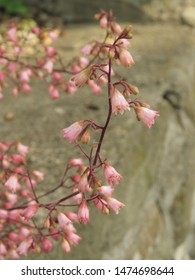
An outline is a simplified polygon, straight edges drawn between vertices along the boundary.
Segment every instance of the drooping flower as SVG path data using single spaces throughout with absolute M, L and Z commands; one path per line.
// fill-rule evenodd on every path
M 83 200 L 80 205 L 78 209 L 78 221 L 82 224 L 88 224 L 90 220 L 89 213 L 89 208 L 87 204 L 86 200 Z
M 65 229 L 68 224 L 72 223 L 70 219 L 64 214 L 62 212 L 58 212 L 57 217 L 59 224 L 62 229 Z
M 79 243 L 81 239 L 81 237 L 73 232 L 69 232 L 66 234 L 66 238 L 69 243 L 74 246 L 77 246 Z
M 104 168 L 104 174 L 107 181 L 111 186 L 114 185 L 118 184 L 122 177 L 115 169 L 114 167 L 109 164 L 105 163 Z
M 112 196 L 112 195 L 114 191 L 114 189 L 110 186 L 102 186 L 97 189 L 97 190 L 100 195 L 105 196 Z
M 64 138 L 68 140 L 70 143 L 74 143 L 78 138 L 83 128 L 84 121 L 82 120 L 83 121 L 78 121 L 74 123 L 68 127 L 61 130 L 61 132 Z
M 125 206 L 125 205 L 116 199 L 111 197 L 107 197 L 106 202 L 107 200 L 107 206 L 117 214 L 118 214 L 120 209 Z
M 39 207 L 36 203 L 32 203 L 34 204 L 31 204 L 24 209 L 21 215 L 23 216 L 24 220 L 28 221 L 29 220 L 35 215 L 39 208 Z
M 5 183 L 4 186 L 9 190 L 13 192 L 15 192 L 21 188 L 20 184 L 19 184 L 17 175 L 16 174 L 12 174 L 14 175 L 11 175 Z
M 135 63 L 132 56 L 128 50 L 127 52 L 127 49 L 123 47 L 121 49 L 120 47 L 119 56 L 120 61 L 124 67 L 129 67 L 134 65 Z
M 88 178 L 88 172 L 85 172 L 81 177 L 81 178 L 78 184 L 78 190 L 82 192 L 85 192 L 89 185 Z
M 137 118 L 139 121 L 143 121 L 148 128 L 150 128 L 153 124 L 154 126 L 155 120 L 155 118 L 160 116 L 159 112 L 157 111 L 155 111 L 145 107 L 141 107 L 135 106 L 133 107 L 136 113 L 137 117 Z
M 29 151 L 29 147 L 22 144 L 23 143 L 18 142 L 16 147 L 18 152 L 23 156 L 25 157 L 28 153 Z
M 111 96 L 112 112 L 116 114 L 116 115 L 119 114 L 123 114 L 125 110 L 130 110 L 130 109 L 129 105 L 127 101 L 123 95 L 123 94 L 119 92 L 119 90 L 115 87 L 112 93 L 111 92 Z
M 27 239 L 21 242 L 16 251 L 19 255 L 27 255 L 30 248 L 33 242 L 33 239 L 31 238 L 27 238 Z

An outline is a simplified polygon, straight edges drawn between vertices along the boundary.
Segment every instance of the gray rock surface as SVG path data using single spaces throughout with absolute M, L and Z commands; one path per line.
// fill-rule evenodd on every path
M 138 86 L 140 90 L 140 98 L 151 104 L 152 108 L 159 111 L 161 116 L 152 128 L 148 129 L 141 123 L 137 122 L 132 111 L 121 116 L 113 118 L 103 149 L 103 153 L 123 176 L 123 179 L 117 188 L 117 198 L 125 203 L 126 207 L 122 209 L 119 215 L 104 216 L 92 210 L 90 226 L 79 226 L 79 231 L 82 237 L 82 243 L 68 255 L 63 254 L 57 247 L 51 255 L 34 255 L 29 257 L 37 259 L 195 259 L 195 175 L 194 171 L 195 161 L 195 150 L 194 146 L 195 132 L 195 112 L 194 108 L 195 96 L 195 61 L 194 56 L 195 36 L 187 26 L 173 25 L 135 25 L 131 51 L 137 64 L 131 69 L 124 69 L 118 68 L 118 73 L 122 75 L 130 82 Z M 45 86 L 35 81 L 34 92 L 28 96 L 20 96 L 15 100 L 8 95 L 0 105 L 0 115 L 1 139 L 6 140 L 15 139 L 32 146 L 31 153 L 32 165 L 46 173 L 46 178 L 42 186 L 47 189 L 55 185 L 59 182 L 65 164 L 72 155 L 73 151 L 70 146 L 58 133 L 61 129 L 76 120 L 81 119 L 85 116 L 103 122 L 106 108 L 104 94 L 95 98 L 85 87 L 81 89 L 81 93 L 74 96 L 63 95 L 61 99 L 55 102 L 48 99 Z M 82 25 L 69 29 L 57 44 L 65 59 L 68 59 L 77 53 L 86 40 L 101 37 L 102 31 L 93 26 Z M 14 119 L 7 123 L 3 116 L 10 112 L 14 113 Z M 94 111 L 89 105 L 95 105 L 98 109 Z M 75 150 L 75 156 L 79 156 L 79 151 Z
M 94 14 L 98 12 L 101 9 L 108 10 L 112 9 L 114 13 L 118 20 L 125 22 L 126 21 L 136 22 L 159 21 L 173 21 L 178 22 L 181 20 L 181 16 L 189 23 L 194 22 L 193 15 L 189 9 L 195 5 L 195 0 L 125 0 L 100 0 L 96 1 L 86 0 L 49 0 L 45 1 L 33 0 L 23 0 L 30 8 L 33 14 L 40 19 L 40 22 L 43 23 L 48 21 L 48 16 L 51 21 L 51 17 L 57 22 L 61 21 L 65 23 L 81 23 L 92 21 Z M 187 8 L 188 10 L 183 15 L 183 10 Z

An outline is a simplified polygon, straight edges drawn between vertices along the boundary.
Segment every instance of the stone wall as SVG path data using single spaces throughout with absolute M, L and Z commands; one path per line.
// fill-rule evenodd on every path
M 60 20 L 64 23 L 81 23 L 92 21 L 94 14 L 98 12 L 101 9 L 99 8 L 107 10 L 112 9 L 114 13 L 118 20 L 123 21 L 134 21 L 138 22 L 155 21 L 182 21 L 195 25 L 194 13 L 195 5 L 195 0 L 125 0 L 100 0 L 96 1 L 86 0 L 47 0 L 43 1 L 35 0 L 25 0 L 25 2 L 30 8 L 33 14 L 43 22 L 47 20 L 49 16 L 55 18 L 59 21 Z

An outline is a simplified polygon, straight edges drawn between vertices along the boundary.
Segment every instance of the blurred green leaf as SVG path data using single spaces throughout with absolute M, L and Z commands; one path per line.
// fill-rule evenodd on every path
M 6 9 L 4 10 L 9 14 L 17 14 L 24 15 L 29 14 L 29 10 L 28 9 L 24 4 L 22 0 L 0 0 L 0 8 Z

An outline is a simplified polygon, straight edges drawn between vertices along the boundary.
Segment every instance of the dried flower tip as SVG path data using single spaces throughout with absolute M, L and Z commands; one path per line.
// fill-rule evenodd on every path
M 91 139 L 91 136 L 89 128 L 86 130 L 85 131 L 82 135 L 81 138 L 81 142 L 84 144 L 88 144 Z
M 89 67 L 85 69 L 75 75 L 71 78 L 71 81 L 74 81 L 76 86 L 79 87 L 83 86 L 90 78 L 92 73 L 92 69 L 93 68 Z

